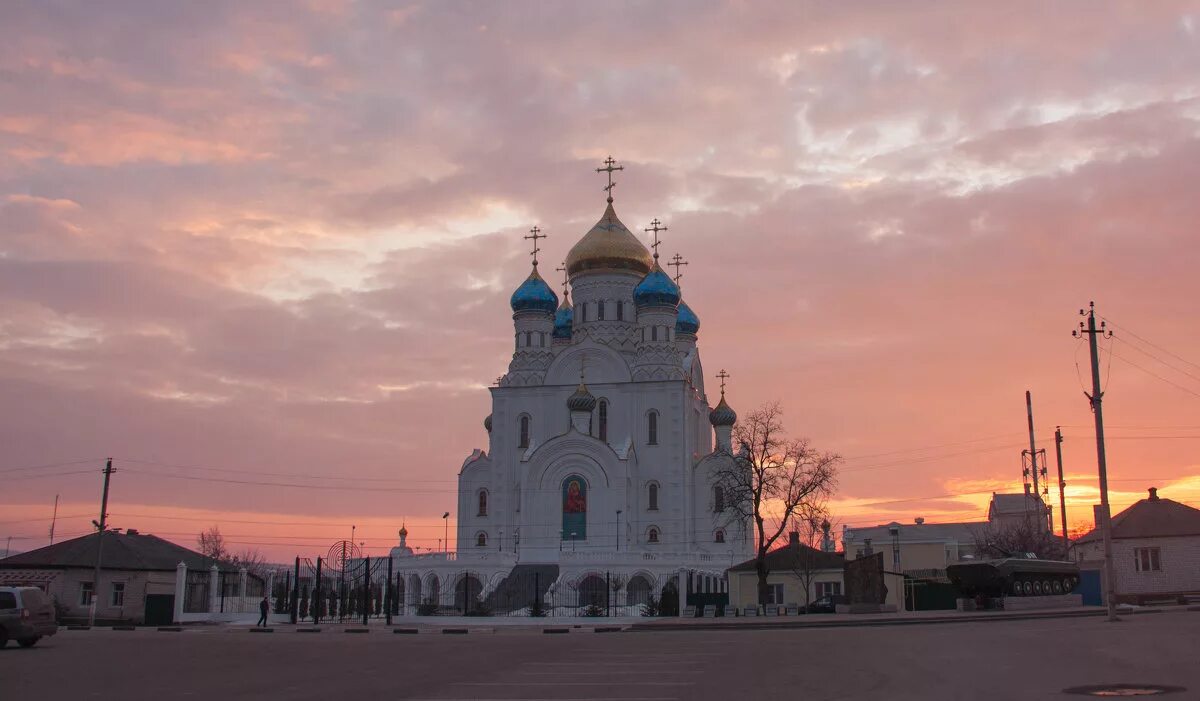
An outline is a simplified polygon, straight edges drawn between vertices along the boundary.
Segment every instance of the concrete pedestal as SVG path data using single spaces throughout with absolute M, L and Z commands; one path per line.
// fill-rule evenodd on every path
M 1083 605 L 1082 594 L 1067 594 L 1061 595 L 1018 597 L 1008 597 L 1004 599 L 1004 609 L 1010 611 L 1020 611 L 1079 607 Z

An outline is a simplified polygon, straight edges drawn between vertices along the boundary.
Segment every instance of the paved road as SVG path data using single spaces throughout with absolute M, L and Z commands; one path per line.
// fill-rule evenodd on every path
M 1055 619 L 880 628 L 595 633 L 577 630 L 561 635 L 502 628 L 495 633 L 394 635 L 379 628 L 359 635 L 329 631 L 307 635 L 282 626 L 270 634 L 251 634 L 244 629 L 188 630 L 184 632 L 65 631 L 28 651 L 9 647 L 0 652 L 0 699 L 213 699 L 309 699 L 327 701 L 390 699 L 575 699 L 579 700 L 762 699 L 1072 699 L 1060 690 L 1074 685 L 1134 682 L 1184 686 L 1188 691 L 1163 698 L 1200 699 L 1200 612 L 1131 616 L 1113 625 L 1099 619 Z

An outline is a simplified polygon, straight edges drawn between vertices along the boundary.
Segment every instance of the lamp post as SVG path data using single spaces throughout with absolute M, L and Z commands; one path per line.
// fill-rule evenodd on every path
M 450 514 L 448 511 L 443 514 L 444 526 L 444 545 L 445 551 L 448 555 L 448 518 Z
M 616 526 L 615 531 L 616 549 L 619 553 L 620 537 L 620 518 L 623 511 L 619 509 L 616 512 Z

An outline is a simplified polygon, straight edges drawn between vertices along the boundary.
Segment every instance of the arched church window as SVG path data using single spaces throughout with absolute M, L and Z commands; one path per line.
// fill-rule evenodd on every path
M 607 440 L 608 401 L 603 399 L 598 402 L 598 438 L 603 441 Z
M 526 330 L 525 335 L 525 346 L 529 348 L 532 344 L 532 332 Z
M 652 409 L 647 416 L 647 443 L 651 445 L 657 444 L 658 432 L 658 412 Z
M 488 491 L 484 489 L 478 493 L 478 511 L 477 516 L 488 516 Z
M 651 341 L 658 341 L 658 326 L 651 326 Z
M 623 320 L 623 313 L 624 303 L 618 300 L 616 303 L 616 318 L 619 322 Z
M 660 543 L 660 532 L 658 528 L 651 526 L 647 532 L 647 543 Z
M 586 302 L 581 303 L 581 322 L 588 322 L 587 316 L 587 312 L 588 306 Z
M 601 300 L 597 302 L 597 320 L 605 320 L 605 300 Z
M 717 529 L 714 534 L 714 542 L 717 543 L 722 544 L 726 542 L 725 537 L 725 531 L 722 529 Z
M 484 532 L 479 532 L 476 537 L 476 547 L 487 547 L 487 534 Z
M 657 483 L 652 482 L 647 486 L 648 506 L 648 510 L 658 510 L 658 499 L 659 487 Z
M 723 487 L 720 485 L 715 485 L 713 488 L 713 507 L 714 511 L 719 513 L 725 511 L 725 496 Z
M 530 418 L 527 416 L 521 416 L 519 423 L 519 439 L 518 448 L 528 448 L 530 439 Z

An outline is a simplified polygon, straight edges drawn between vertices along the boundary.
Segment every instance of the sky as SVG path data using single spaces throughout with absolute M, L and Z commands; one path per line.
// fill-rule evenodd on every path
M 1098 492 L 1087 345 L 1071 337 L 1090 299 L 1115 336 L 1100 343 L 1112 500 L 1117 511 L 1159 486 L 1161 496 L 1200 505 L 1200 275 L 1200 2 L 562 2 L 75 2 L 19 1 L 0 4 L 0 535 L 17 551 L 44 545 L 58 494 L 57 538 L 86 533 L 99 508 L 103 458 L 114 458 L 109 523 L 194 545 L 196 533 L 216 523 L 234 548 L 255 548 L 278 560 L 317 555 L 353 531 L 371 555 L 386 551 L 405 522 L 413 545 L 438 549 L 463 459 L 486 444 L 487 386 L 505 370 L 513 348 L 508 297 L 529 272 L 525 232 L 536 223 L 547 234 L 541 259 L 556 264 L 604 211 L 602 159 L 619 159 L 616 211 L 632 230 L 657 217 L 667 225 L 662 252 L 685 256 L 685 298 L 703 321 L 698 340 L 708 370 L 729 370 L 729 402 L 739 413 L 778 399 L 791 434 L 845 457 L 832 510 L 840 525 L 983 519 L 991 491 L 1021 489 L 1021 450 L 1028 447 L 1024 392 L 1033 391 L 1037 445 L 1054 457 L 1053 427 L 1062 426 L 1069 527 L 1087 526 Z

